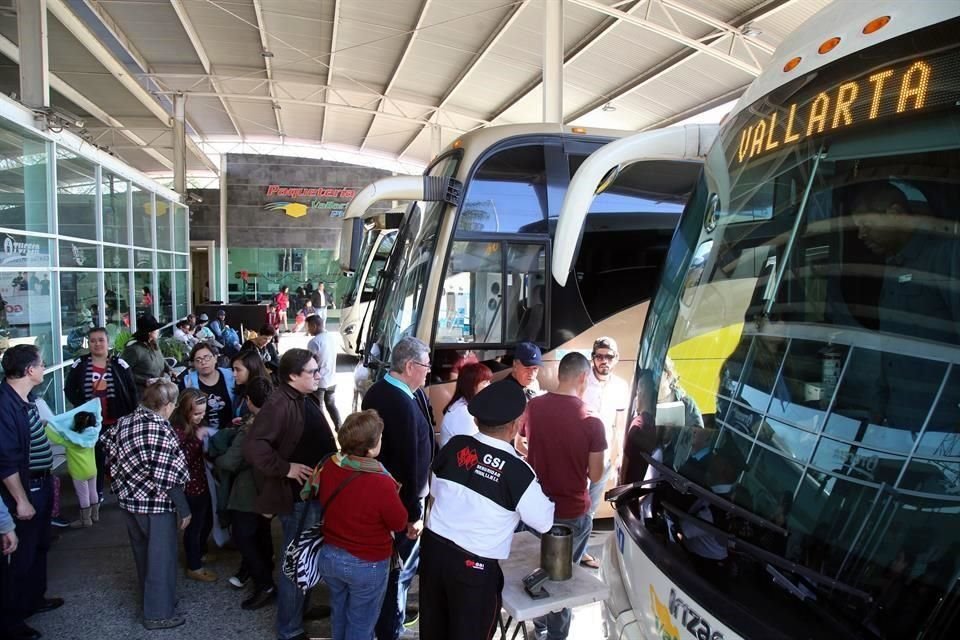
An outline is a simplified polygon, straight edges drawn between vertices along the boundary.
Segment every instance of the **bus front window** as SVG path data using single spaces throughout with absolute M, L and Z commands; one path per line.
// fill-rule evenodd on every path
M 911 637 L 942 625 L 960 596 L 956 582 L 960 564 L 960 398 L 960 182 L 960 115 L 944 112 L 792 144 L 745 163 L 736 135 L 754 114 L 747 109 L 729 128 L 707 158 L 704 180 L 675 237 L 666 262 L 683 266 L 667 273 L 651 312 L 655 329 L 644 336 L 638 374 L 637 417 L 625 445 L 622 479 L 628 482 L 676 472 L 762 519 L 762 525 L 663 486 L 642 509 L 647 528 L 660 534 L 701 575 L 728 594 L 742 609 L 798 624 L 796 637 L 820 637 L 827 629 L 864 637 Z M 706 532 L 689 518 L 703 519 L 812 573 L 793 573 Z M 673 397 L 651 401 L 666 362 L 672 362 Z M 678 398 L 702 411 L 703 425 L 691 425 Z
M 414 334 L 422 306 L 428 278 L 433 265 L 439 227 L 447 205 L 442 201 L 430 202 L 419 202 L 408 212 L 400 229 L 383 278 L 383 295 L 379 296 L 369 335 L 371 344 L 378 345 L 378 359 L 388 362 L 390 350 L 403 337 Z M 427 175 L 445 177 L 454 175 L 460 159 L 459 153 L 453 153 L 438 160 L 428 171 Z

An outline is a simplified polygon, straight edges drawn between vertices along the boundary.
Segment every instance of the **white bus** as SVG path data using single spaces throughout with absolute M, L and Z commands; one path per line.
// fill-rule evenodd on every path
M 616 509 L 615 531 L 605 551 L 601 574 L 613 592 L 605 607 L 609 638 L 727 640 L 738 638 L 960 638 L 960 144 L 960 2 L 841 2 L 830 5 L 787 38 L 723 124 L 667 253 L 667 265 L 647 317 L 637 360 L 633 419 L 623 443 L 620 485 L 608 494 Z M 669 391 L 668 357 L 686 395 L 678 412 Z M 686 407 L 698 406 L 703 424 L 691 424 Z
M 340 332 L 344 354 L 354 357 L 359 356 L 358 349 L 363 343 L 364 336 L 359 333 L 369 308 L 376 296 L 376 286 L 381 271 L 384 267 L 395 243 L 397 228 L 374 227 L 365 229 L 356 265 L 341 265 L 346 273 L 352 272 L 352 278 L 341 302 Z M 406 208 L 391 209 L 387 214 L 387 220 L 393 214 L 402 215 Z
M 365 345 L 358 389 L 384 374 L 391 348 L 404 336 L 415 335 L 430 344 L 432 367 L 427 389 L 438 429 L 444 408 L 453 394 L 458 365 L 473 357 L 506 376 L 516 342 L 533 341 L 542 347 L 545 365 L 540 374 L 541 389 L 555 388 L 557 362 L 569 350 L 589 352 L 596 337 L 613 336 L 620 345 L 635 344 L 675 226 L 701 168 L 702 157 L 717 127 L 689 127 L 654 132 L 655 151 L 602 182 L 604 188 L 577 225 L 565 225 L 558 215 L 571 176 L 597 151 L 625 133 L 586 130 L 547 124 L 490 127 L 465 134 L 431 163 L 424 178 L 411 179 L 427 191 L 433 183 L 434 199 L 419 201 L 405 216 L 379 287 Z M 635 365 L 629 352 L 619 366 L 620 376 L 631 378 Z M 560 282 L 551 262 L 554 252 L 567 257 Z M 387 184 L 375 186 L 381 198 L 397 198 Z M 387 178 L 399 187 L 406 186 L 401 178 Z

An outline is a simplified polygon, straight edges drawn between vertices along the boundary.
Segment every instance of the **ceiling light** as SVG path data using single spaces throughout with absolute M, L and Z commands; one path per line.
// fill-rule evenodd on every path
M 612 112 L 616 111 L 617 107 L 608 102 L 609 103 L 607 103 L 603 105 L 601 110 L 605 112 Z
M 261 51 L 261 56 L 265 58 L 271 58 L 276 57 L 274 53 L 268 50 L 265 49 Z
M 748 37 L 756 37 L 761 36 L 763 32 L 759 29 L 750 24 L 744 26 L 741 30 L 741 35 Z

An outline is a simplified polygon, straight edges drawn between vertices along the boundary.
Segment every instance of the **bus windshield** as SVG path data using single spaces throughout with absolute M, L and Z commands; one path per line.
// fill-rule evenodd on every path
M 372 299 L 379 274 L 385 265 L 395 242 L 396 234 L 382 229 L 368 230 L 365 235 L 356 273 L 350 289 L 345 297 L 343 306 L 351 306 L 357 301 L 366 302 Z M 364 269 L 366 269 L 366 277 L 364 278 Z
M 377 345 L 378 358 L 388 362 L 390 350 L 403 337 L 415 334 L 423 303 L 428 278 L 433 264 L 438 232 L 446 205 L 443 201 L 417 202 L 406 216 L 400 228 L 381 283 L 384 292 L 378 299 L 369 335 L 371 343 Z M 447 177 L 454 175 L 459 164 L 460 156 L 458 152 L 441 157 L 428 169 L 427 176 Z
M 776 526 L 768 529 L 663 483 L 632 506 L 643 523 L 731 602 L 713 613 L 729 622 L 738 612 L 762 612 L 789 637 L 915 637 L 956 623 L 960 561 L 960 173 L 960 113 L 935 107 L 957 102 L 959 53 L 953 22 L 886 43 L 798 87 L 765 98 L 732 118 L 709 154 L 702 179 L 671 244 L 660 289 L 652 305 L 638 363 L 634 419 L 625 442 L 621 482 L 651 481 L 671 470 Z M 736 550 L 718 529 L 845 586 L 838 590 Z M 910 94 L 917 73 L 925 73 L 922 100 Z M 878 77 L 889 78 L 889 86 L 875 91 Z

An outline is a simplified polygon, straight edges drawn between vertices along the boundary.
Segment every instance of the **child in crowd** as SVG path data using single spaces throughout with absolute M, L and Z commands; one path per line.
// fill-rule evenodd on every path
M 80 506 L 81 512 L 80 519 L 69 524 L 70 528 L 83 528 L 90 527 L 99 520 L 99 496 L 96 485 L 97 470 L 95 456 L 95 447 L 101 431 L 100 417 L 101 407 L 99 399 L 94 399 L 67 413 L 48 422 L 45 430 L 50 441 L 65 447 L 68 472 L 73 482 Z
M 222 481 L 228 478 L 230 487 L 228 504 L 233 540 L 241 552 L 243 568 L 254 581 L 254 589 L 251 595 L 241 603 L 241 609 L 254 610 L 267 605 L 276 597 L 276 590 L 272 579 L 273 569 L 273 549 L 270 527 L 270 519 L 257 513 L 254 506 L 256 487 L 252 469 L 243 457 L 243 444 L 248 431 L 255 417 L 274 388 L 266 377 L 256 377 L 245 384 L 245 400 L 248 412 L 226 452 L 214 461 Z
M 207 540 L 212 530 L 213 520 L 211 498 L 204 465 L 203 440 L 209 436 L 209 429 L 202 424 L 207 410 L 207 396 L 197 389 L 187 388 L 180 393 L 177 406 L 170 420 L 186 460 L 190 478 L 186 486 L 185 492 L 192 517 L 190 522 L 184 532 L 184 547 L 187 565 L 186 577 L 203 582 L 215 582 L 218 578 L 215 573 L 203 567 L 202 562 Z

